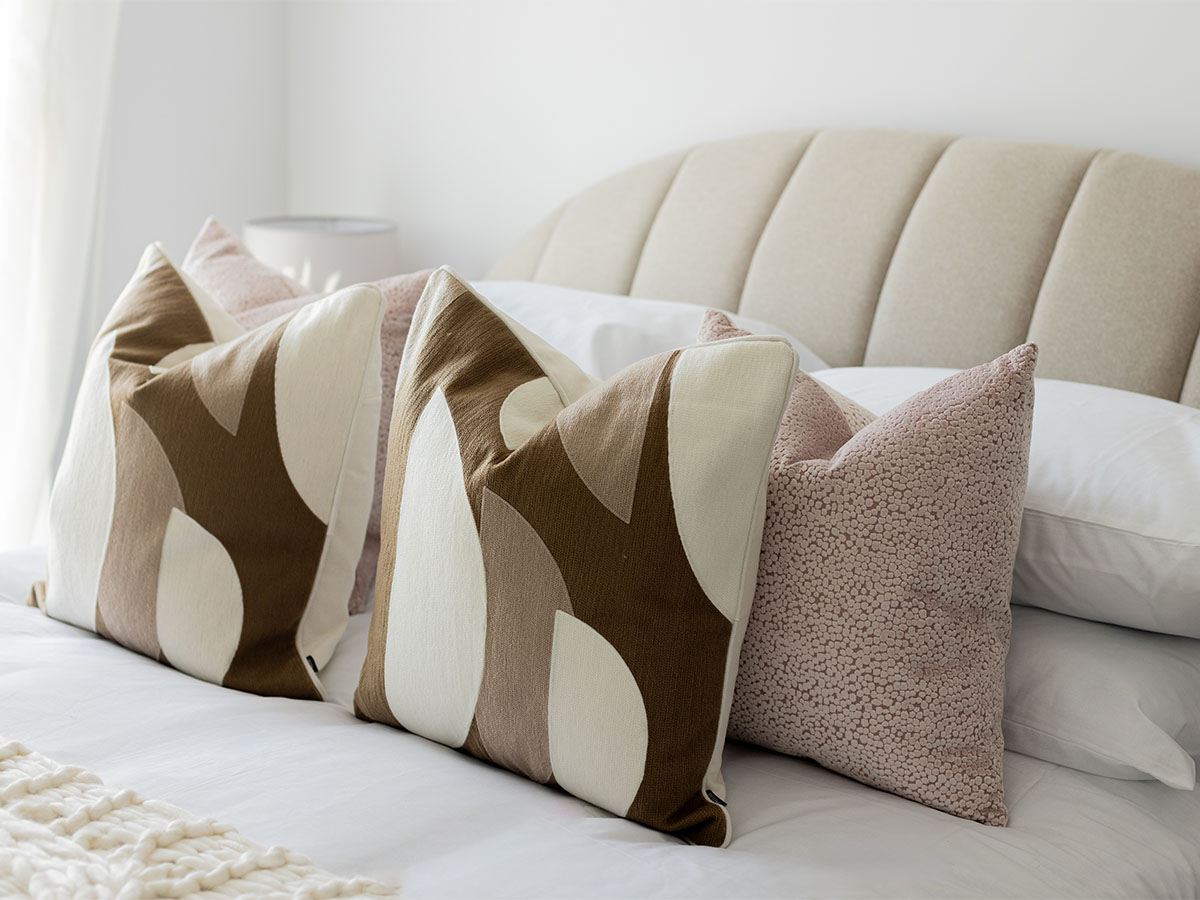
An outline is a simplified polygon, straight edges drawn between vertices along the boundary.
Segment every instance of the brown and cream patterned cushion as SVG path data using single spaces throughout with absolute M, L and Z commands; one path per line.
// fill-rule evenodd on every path
M 248 333 L 173 266 L 157 245 L 148 248 L 135 275 L 111 311 L 90 352 L 51 501 L 48 580 L 35 594 L 48 615 L 94 631 L 199 678 L 256 693 L 315 699 L 322 695 L 315 672 L 328 660 L 346 625 L 346 606 L 363 540 L 373 492 L 374 445 L 380 405 L 379 334 L 384 302 L 377 288 L 354 287 Z
M 721 846 L 731 837 L 720 766 L 736 662 L 756 574 L 769 456 L 795 371 L 795 353 L 783 338 L 751 338 L 693 347 L 643 360 L 600 385 L 540 339 L 506 317 L 445 268 L 433 274 L 417 311 L 397 390 L 385 487 L 382 548 L 369 646 L 355 701 L 359 716 L 396 725 L 561 788 L 613 812 L 702 844 Z
M 326 295 L 312 293 L 301 284 L 257 259 L 236 236 L 214 218 L 208 218 L 189 249 L 181 268 L 245 328 L 252 329 L 281 316 L 289 314 Z M 387 277 L 373 283 L 384 295 L 385 309 L 381 330 L 382 395 L 383 399 L 377 446 L 375 494 L 366 535 L 349 603 L 350 613 L 365 612 L 377 566 L 380 538 L 381 499 L 392 405 L 399 368 L 413 313 L 432 269 Z
M 743 648 L 730 723 L 731 736 L 793 755 L 807 757 L 850 777 L 951 813 L 996 826 L 1007 823 L 1002 777 L 1004 672 L 1011 624 L 1010 591 L 1028 466 L 1036 347 L 1029 343 L 985 365 L 959 373 L 922 392 L 880 418 L 801 372 L 773 453 L 758 585 Z M 700 339 L 722 340 L 741 332 L 721 312 L 709 311 Z

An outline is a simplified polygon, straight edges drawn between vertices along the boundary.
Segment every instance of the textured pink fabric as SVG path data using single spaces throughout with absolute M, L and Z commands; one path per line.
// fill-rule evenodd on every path
M 257 260 L 236 236 L 211 217 L 205 223 L 188 252 L 183 265 L 184 271 L 236 318 L 243 327 L 252 328 L 289 313 L 326 295 L 306 293 L 304 286 Z M 350 613 L 365 611 L 376 568 L 380 542 L 381 499 L 392 405 L 401 358 L 415 308 L 432 269 L 416 273 L 394 276 L 375 282 L 383 294 L 387 304 L 382 326 L 382 390 L 381 419 L 378 439 L 375 493 L 368 529 L 349 604 Z
M 960 816 L 995 825 L 1007 824 L 1002 775 L 1003 678 L 1011 623 L 1009 599 L 1027 473 L 1036 347 L 1028 343 L 983 366 L 954 375 L 875 420 L 805 374 L 799 375 L 773 458 L 757 590 L 741 656 L 729 734 L 792 755 L 808 757 L 850 777 Z M 702 341 L 739 334 L 721 313 L 712 313 L 701 328 Z
M 308 289 L 298 282 L 255 258 L 239 239 L 214 218 L 209 217 L 188 250 L 182 269 L 229 312 L 235 315 L 281 299 L 303 297 L 314 299 Z

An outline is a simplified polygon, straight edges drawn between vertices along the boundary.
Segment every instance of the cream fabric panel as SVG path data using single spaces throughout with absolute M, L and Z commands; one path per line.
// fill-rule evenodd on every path
M 1038 375 L 1112 386 L 1173 399 L 1179 399 L 1200 328 L 1200 172 L 1130 154 L 1107 151 L 1095 159 L 1066 223 L 1044 283 L 1028 336 L 1042 345 Z
M 702 145 L 688 153 L 650 229 L 630 291 L 635 296 L 688 301 L 736 311 L 752 253 L 775 204 L 811 138 L 811 132 L 765 135 Z
M 929 365 L 966 367 L 988 361 L 1024 341 L 1043 277 L 1065 217 L 1094 152 L 1053 145 L 966 138 L 953 141 L 938 162 L 914 206 L 885 279 L 865 356 L 866 365 Z
M 640 165 L 601 182 L 576 196 L 565 206 L 545 249 L 533 280 L 604 293 L 628 294 L 651 225 L 684 158 L 685 153 L 675 153 Z
M 487 278 L 493 280 L 533 281 L 547 243 L 564 208 L 560 207 L 537 224 L 518 241 L 489 271 Z
M 950 140 L 948 136 L 901 132 L 845 130 L 820 132 L 811 142 L 765 228 L 749 268 L 739 312 L 772 321 L 801 339 L 832 366 L 861 365 L 885 273 L 905 222 L 930 171 Z

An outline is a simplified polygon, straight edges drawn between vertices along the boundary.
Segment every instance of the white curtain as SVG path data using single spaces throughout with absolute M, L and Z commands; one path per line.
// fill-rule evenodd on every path
M 116 43 L 119 0 L 0 0 L 0 550 L 31 542 L 43 522 L 57 452 L 73 400 L 82 328 L 92 322 L 97 302 L 95 276 L 100 247 L 97 225 L 103 190 L 110 82 Z

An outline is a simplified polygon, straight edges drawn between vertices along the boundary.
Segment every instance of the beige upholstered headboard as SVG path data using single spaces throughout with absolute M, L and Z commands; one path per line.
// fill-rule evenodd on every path
M 777 322 L 834 365 L 926 365 L 963 367 L 985 362 L 1028 338 L 1040 344 L 1039 375 L 1118 387 L 1200 405 L 1200 172 L 1133 154 L 1042 144 L 905 132 L 827 130 L 771 134 L 705 144 L 642 164 L 583 191 L 530 231 L 490 272 L 489 278 L 540 281 L 611 293 L 702 303 Z

